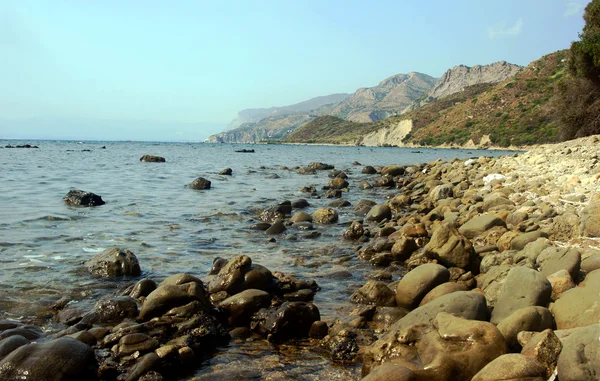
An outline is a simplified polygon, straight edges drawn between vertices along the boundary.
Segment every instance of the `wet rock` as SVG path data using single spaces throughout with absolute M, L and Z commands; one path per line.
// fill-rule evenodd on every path
M 551 310 L 555 317 L 557 328 L 562 329 L 576 328 L 598 323 L 600 320 L 600 303 L 598 302 L 600 293 L 600 270 L 596 270 L 586 275 L 585 279 L 579 286 L 567 291 L 551 306 Z
M 600 200 L 596 200 L 589 203 L 587 207 L 581 212 L 581 231 L 584 236 L 593 237 L 600 237 Z
M 337 200 L 332 201 L 326 206 L 334 208 L 340 208 L 347 207 L 351 206 L 351 203 L 349 201 L 341 199 L 339 199 Z
M 97 276 L 106 277 L 135 276 L 139 276 L 141 271 L 137 257 L 129 250 L 117 248 L 116 247 L 107 249 L 101 253 L 96 255 L 85 263 L 87 270 L 91 273 Z
M 461 234 L 468 238 L 473 238 L 496 226 L 506 227 L 506 223 L 502 220 L 496 216 L 491 214 L 484 214 L 472 218 L 458 229 Z
M 503 285 L 499 296 L 492 313 L 491 322 L 497 324 L 519 309 L 530 306 L 539 306 L 546 307 L 550 301 L 552 289 L 550 284 L 542 274 L 534 270 L 522 267 L 512 267 L 508 273 Z
M 140 158 L 141 163 L 142 162 L 148 162 L 161 163 L 166 161 L 164 157 L 157 156 L 151 155 L 146 155 L 148 154 L 144 155 Z
M 351 295 L 350 299 L 353 303 L 362 304 L 391 307 L 396 305 L 396 295 L 385 283 L 373 280 L 369 280 L 365 285 Z
M 332 165 L 327 164 L 319 162 L 312 162 L 308 164 L 308 168 L 314 169 L 317 170 L 330 170 L 334 169 L 334 166 Z
M 329 188 L 334 189 L 340 189 L 340 190 L 348 187 L 349 185 L 348 181 L 341 177 L 336 177 L 329 181 L 328 186 Z
M 144 321 L 164 313 L 175 307 L 183 306 L 193 301 L 197 301 L 201 303 L 205 309 L 209 311 L 212 307 L 205 290 L 202 284 L 193 282 L 175 285 L 171 284 L 162 284 L 148 295 L 142 306 L 139 316 L 140 319 Z
M 230 168 L 226 168 L 222 170 L 217 174 L 221 175 L 225 175 L 230 176 L 232 175 L 232 169 Z
M 394 259 L 400 261 L 404 261 L 410 257 L 419 247 L 414 239 L 404 236 L 403 236 L 395 241 L 391 249 L 391 253 Z
M 370 372 L 367 376 L 362 379 L 362 381 L 418 381 L 417 377 L 413 371 L 406 367 L 401 365 L 388 364 L 384 364 L 379 366 Z
M 435 287 L 449 280 L 450 274 L 446 268 L 438 264 L 429 263 L 420 266 L 406 274 L 399 282 L 396 289 L 396 303 L 398 307 L 405 308 L 411 310 L 417 307 L 425 295 Z
M 328 328 L 329 330 L 327 323 L 324 321 L 315 321 L 311 326 L 310 330 L 309 331 L 309 337 L 312 338 L 321 339 L 328 335 Z
M 361 173 L 364 174 L 376 174 L 377 172 L 377 170 L 372 166 L 366 166 L 362 168 Z
M 557 362 L 558 374 L 559 381 L 594 381 L 599 379 L 600 375 L 600 347 L 597 340 L 600 336 L 600 324 L 595 324 L 573 330 L 562 337 L 561 340 L 563 347 Z
M 263 309 L 254 315 L 251 328 L 258 333 L 267 337 L 269 341 L 276 342 L 284 341 L 293 338 L 304 337 L 308 336 L 309 330 L 314 322 L 320 320 L 319 310 L 314 304 L 306 302 L 284 302 L 277 310 L 269 310 Z
M 134 299 L 138 299 L 141 297 L 145 297 L 155 290 L 157 286 L 155 281 L 151 279 L 143 279 L 136 283 L 131 291 L 129 295 Z
M 344 231 L 343 236 L 345 239 L 352 240 L 357 240 L 361 237 L 362 237 L 364 233 L 364 229 L 362 224 L 361 223 L 357 221 L 353 221 L 349 228 Z
M 547 277 L 556 272 L 563 269 L 567 270 L 573 279 L 577 279 L 579 275 L 581 260 L 581 256 L 579 250 L 576 248 L 565 248 L 549 247 L 541 252 L 536 258 L 536 264 L 542 273 Z
M 390 326 L 391 326 L 399 320 L 407 315 L 409 311 L 403 308 L 391 307 L 379 307 L 373 315 L 372 320 L 376 327 L 376 332 L 384 332 L 388 330 Z
M 338 221 L 338 216 L 337 212 L 333 209 L 329 208 L 320 208 L 312 213 L 312 219 L 314 223 L 319 224 L 332 224 Z
M 31 341 L 20 335 L 13 335 L 0 340 L 0 361 L 9 354 L 16 349 L 29 343 Z
M 265 234 L 271 235 L 275 235 L 283 233 L 287 228 L 286 227 L 282 221 L 278 220 L 277 219 L 266 231 L 265 229 Z
M 368 213 L 365 219 L 367 221 L 371 221 L 380 222 L 386 219 L 392 219 L 392 213 L 390 207 L 386 204 L 380 204 L 372 207 Z
M 424 251 L 425 256 L 429 258 L 435 259 L 441 264 L 447 267 L 459 267 L 465 269 L 469 269 L 475 273 L 479 272 L 479 262 L 474 250 L 473 246 L 470 241 L 460 234 L 454 226 L 443 222 L 433 233 L 430 242 L 425 246 Z
M 124 336 L 120 338 L 116 351 L 117 356 L 126 356 L 134 353 L 135 352 L 146 353 L 154 350 L 159 347 L 159 342 L 155 339 L 143 333 L 133 333 Z
M 88 207 L 104 205 L 105 203 L 99 195 L 90 192 L 86 192 L 81 190 L 70 190 L 63 198 L 64 202 L 68 205 L 73 206 L 84 206 Z
M 439 285 L 435 287 L 424 296 L 420 302 L 418 306 L 422 306 L 440 297 L 454 292 L 461 291 L 468 291 L 468 289 L 463 283 L 447 282 Z
M 393 176 L 391 177 L 399 176 L 403 175 L 405 172 L 405 167 L 401 166 L 391 165 L 390 166 L 386 166 L 381 169 L 381 175 L 384 176 Z
M 303 222 L 312 222 L 312 217 L 310 214 L 301 211 L 295 214 L 290 218 L 290 222 L 294 223 Z
M 517 338 L 518 334 L 523 331 L 531 331 L 540 332 L 546 329 L 552 328 L 554 323 L 552 314 L 546 307 L 532 306 L 528 306 L 517 310 L 500 322 L 497 326 L 500 331 L 506 339 L 507 344 L 512 351 L 518 351 L 520 348 Z
M 231 326 L 249 325 L 252 315 L 261 309 L 269 306 L 271 302 L 271 296 L 265 291 L 254 289 L 247 289 L 226 299 L 219 304 L 219 307 L 229 312 L 229 316 L 228 321 Z
M 211 187 L 211 181 L 201 177 L 199 177 L 189 184 L 188 187 L 195 190 L 203 190 L 210 189 Z
M 316 169 L 306 167 L 302 167 L 296 170 L 297 175 L 298 174 L 305 175 L 312 175 L 316 174 Z M 308 192 L 311 193 L 313 192 Z
M 6 338 L 13 336 L 21 336 L 29 340 L 35 340 L 40 338 L 44 336 L 43 332 L 39 327 L 31 325 L 25 325 L 21 326 L 17 326 L 13 328 L 9 328 L 4 330 L 0 333 L 0 340 L 4 340 Z
M 271 226 L 271 224 L 266 222 L 262 222 L 260 223 L 256 223 L 249 226 L 248 225 L 248 229 L 252 230 L 256 230 L 265 231 Z
M 523 381 L 545 381 L 546 368 L 535 359 L 521 354 L 505 354 L 495 359 L 478 372 L 472 379 L 472 381 L 495 381 L 500 380 Z
M 123 296 L 119 297 L 115 297 L 98 301 L 95 305 L 92 313 L 85 316 L 81 321 L 88 324 L 96 324 L 101 323 L 105 324 L 112 323 L 119 323 L 128 318 L 132 319 L 138 316 L 138 309 L 136 301 L 132 298 L 128 296 Z
M 0 361 L 0 379 L 7 380 L 21 380 L 25 374 L 27 379 L 41 381 L 72 380 L 93 380 L 97 378 L 97 363 L 93 352 L 88 345 L 71 338 L 62 338 L 42 343 L 33 343 L 19 347 Z
M 329 335 L 321 342 L 321 346 L 327 349 L 330 354 L 333 361 L 342 362 L 350 362 L 354 361 L 358 354 L 359 349 L 359 345 L 356 339 L 356 334 L 347 330 L 343 330 L 334 335 Z
M 146 374 L 157 364 L 160 358 L 156 353 L 148 353 L 141 357 L 132 368 L 129 373 L 127 379 L 124 381 L 136 381 L 134 380 L 142 381 L 147 376 L 143 376 Z M 155 378 L 151 381 L 157 381 Z M 161 376 L 159 380 L 163 380 Z
M 303 199 L 299 199 L 292 202 L 291 205 L 293 209 L 302 209 L 307 207 L 311 205 L 309 203 L 307 200 Z
M 252 264 L 251 260 L 248 256 L 242 255 L 234 258 L 227 262 L 221 269 L 216 276 L 209 281 L 207 286 L 210 293 L 216 293 L 222 291 L 226 291 L 229 295 L 233 295 L 243 290 L 244 276 L 246 272 L 250 271 Z

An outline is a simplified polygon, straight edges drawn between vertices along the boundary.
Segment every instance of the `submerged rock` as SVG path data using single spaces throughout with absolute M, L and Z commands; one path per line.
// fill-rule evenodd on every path
M 210 189 L 211 187 L 211 181 L 201 177 L 197 178 L 193 182 L 188 185 L 189 188 L 197 190 L 203 190 Z
M 166 162 L 165 158 L 163 157 L 151 155 L 146 155 L 148 154 L 144 155 L 140 158 L 141 163 L 142 162 L 148 162 L 159 163 Z

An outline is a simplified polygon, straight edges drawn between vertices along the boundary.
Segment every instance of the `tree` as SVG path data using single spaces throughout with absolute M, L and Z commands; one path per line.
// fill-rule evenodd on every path
M 579 36 L 581 40 L 571 43 L 568 66 L 571 76 L 565 79 L 559 84 L 557 97 L 555 103 L 556 110 L 560 124 L 561 139 L 567 140 L 600 133 L 600 0 L 593 0 L 585 8 L 584 17 L 585 25 Z

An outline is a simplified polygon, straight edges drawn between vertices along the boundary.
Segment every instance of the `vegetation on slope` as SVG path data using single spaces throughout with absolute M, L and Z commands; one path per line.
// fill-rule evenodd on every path
M 283 140 L 289 142 L 331 143 L 338 144 L 355 144 L 361 136 L 380 129 L 394 125 L 403 120 L 409 119 L 413 121 L 413 129 L 403 142 L 421 145 L 463 144 L 472 139 L 477 145 L 483 135 L 489 135 L 493 144 L 498 146 L 525 145 L 557 141 L 559 137 L 557 118 L 550 101 L 556 92 L 557 84 L 566 72 L 565 62 L 566 50 L 547 55 L 532 63 L 524 70 L 517 75 L 495 85 L 487 84 L 471 86 L 460 92 L 438 100 L 405 114 L 373 123 L 354 123 L 331 117 L 318 118 L 303 126 Z

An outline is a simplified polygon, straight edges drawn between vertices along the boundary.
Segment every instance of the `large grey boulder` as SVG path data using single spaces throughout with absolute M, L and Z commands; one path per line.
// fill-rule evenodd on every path
M 137 257 L 131 251 L 114 247 L 107 249 L 85 262 L 85 266 L 89 272 L 95 275 L 103 277 L 136 276 L 140 276 L 141 271 Z
M 551 310 L 555 317 L 556 323 L 558 329 L 566 329 L 580 327 L 598 323 L 600 320 L 600 270 L 595 270 L 587 275 L 585 279 L 579 286 L 564 292 L 556 302 L 551 306 Z
M 577 279 L 579 275 L 581 260 L 581 256 L 579 250 L 576 248 L 567 248 L 549 247 L 542 251 L 536 258 L 536 264 L 542 273 L 547 277 L 561 270 L 567 270 L 572 279 Z
M 450 277 L 450 273 L 445 267 L 438 264 L 428 263 L 417 267 L 406 274 L 397 285 L 396 290 L 396 302 L 397 306 L 411 310 L 417 307 L 425 295 L 434 288 L 439 285 L 448 281 Z
M 529 331 L 540 332 L 546 329 L 553 328 L 554 323 L 552 314 L 546 307 L 532 306 L 528 306 L 517 310 L 500 322 L 497 326 L 498 328 L 505 338 L 509 348 L 515 351 L 520 349 L 517 337 L 518 333 L 524 331 Z
M 87 345 L 77 340 L 70 338 L 60 338 L 55 340 L 42 343 L 33 343 L 21 346 L 13 351 L 0 362 L 0 379 L 5 380 L 65 381 L 88 380 L 97 380 L 97 369 L 98 365 L 92 349 Z
M 459 232 L 466 237 L 471 239 L 496 226 L 506 227 L 506 224 L 503 220 L 496 216 L 491 214 L 483 214 L 472 218 L 464 224 L 459 228 Z
M 497 324 L 519 309 L 530 306 L 539 306 L 546 307 L 551 300 L 552 287 L 548 280 L 538 271 L 523 267 L 514 267 L 509 271 L 505 280 L 491 316 L 491 322 Z

